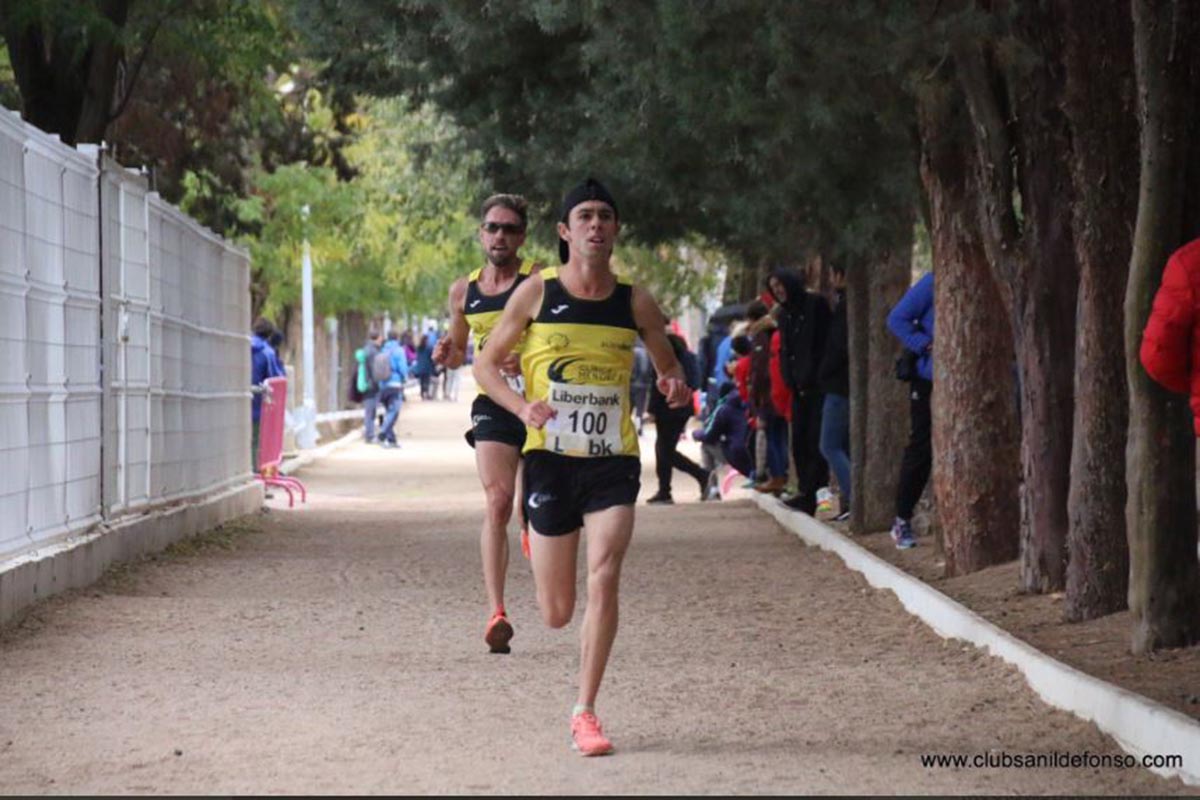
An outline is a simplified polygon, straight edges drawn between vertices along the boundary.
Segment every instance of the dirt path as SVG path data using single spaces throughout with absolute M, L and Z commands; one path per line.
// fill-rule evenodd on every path
M 113 573 L 100 586 L 44 603 L 0 639 L 0 791 L 7 793 L 528 793 L 532 794 L 875 793 L 1191 794 L 1187 788 L 1138 768 L 938 769 L 922 767 L 920 754 L 1121 753 L 1091 726 L 1041 704 L 1014 671 L 971 648 L 943 641 L 827 554 L 807 549 L 746 502 L 643 508 L 623 580 L 622 626 L 598 708 L 619 753 L 606 759 L 580 759 L 568 749 L 567 715 L 574 697 L 578 620 L 563 632 L 545 629 L 538 620 L 529 569 L 514 546 L 508 603 L 517 633 L 510 656 L 488 656 L 481 640 L 486 614 L 476 541 L 482 500 L 461 434 L 468 414 L 464 403 L 410 401 L 401 416 L 402 449 L 388 452 L 358 443 L 304 470 L 311 503 L 290 513 L 275 498 L 272 513 L 233 525 L 200 543 Z M 690 479 L 676 475 L 677 499 L 696 497 Z M 651 492 L 652 434 L 648 437 L 644 496 Z

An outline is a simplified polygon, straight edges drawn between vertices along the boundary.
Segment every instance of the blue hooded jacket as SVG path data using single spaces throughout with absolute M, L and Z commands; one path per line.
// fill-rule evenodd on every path
M 269 378 L 274 377 L 285 377 L 286 373 L 279 361 L 274 349 L 261 337 L 254 335 L 251 339 L 251 385 L 259 385 Z M 257 423 L 261 417 L 262 394 L 253 394 L 252 399 L 252 420 Z
M 387 340 L 381 352 L 389 354 L 392 370 L 391 376 L 384 385 L 397 388 L 402 387 L 408 376 L 408 367 L 407 358 L 403 347 L 398 340 Z
M 907 291 L 888 316 L 887 323 L 890 330 L 908 350 L 918 355 L 917 369 L 919 376 L 929 381 L 933 380 L 932 346 L 934 338 L 934 273 L 928 273 Z

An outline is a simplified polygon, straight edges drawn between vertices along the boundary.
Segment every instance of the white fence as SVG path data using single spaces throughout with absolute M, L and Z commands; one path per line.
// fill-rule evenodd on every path
M 18 556 L 98 523 L 168 502 L 207 494 L 249 478 L 249 264 L 247 256 L 150 193 L 142 179 L 87 147 L 76 151 L 19 120 L 15 114 L 0 111 L 0 561 Z

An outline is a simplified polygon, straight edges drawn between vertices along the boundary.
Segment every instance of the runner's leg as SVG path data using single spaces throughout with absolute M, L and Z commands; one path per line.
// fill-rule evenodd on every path
M 635 514 L 633 505 L 620 505 L 585 515 L 585 529 L 587 533 L 587 602 L 581 633 L 581 653 L 578 706 L 593 707 L 618 628 L 618 592 L 621 567 L 632 536 Z
M 475 449 L 478 473 L 485 493 L 487 507 L 481 533 L 481 551 L 485 584 L 493 612 L 504 608 L 504 591 L 509 552 L 507 525 L 511 518 L 515 494 L 515 483 L 518 464 L 518 450 L 514 446 L 493 441 L 477 441 Z
M 579 529 L 565 535 L 547 536 L 540 535 L 531 524 L 531 562 L 539 608 L 547 625 L 553 628 L 561 628 L 570 623 L 574 612 L 576 589 L 576 570 L 578 546 L 580 535 Z

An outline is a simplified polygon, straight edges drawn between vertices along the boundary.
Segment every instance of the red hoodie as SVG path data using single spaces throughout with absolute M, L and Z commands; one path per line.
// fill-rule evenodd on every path
M 1144 332 L 1140 350 L 1140 359 L 1149 376 L 1170 391 L 1189 394 L 1196 434 L 1200 436 L 1200 325 L 1196 324 L 1200 317 L 1200 238 L 1178 249 L 1169 259 Z
M 784 380 L 781 368 L 781 359 L 780 352 L 781 344 L 780 333 L 777 329 L 772 335 L 770 342 L 770 361 L 769 365 L 771 384 L 771 399 L 776 412 L 790 421 L 792 396 L 791 391 Z

